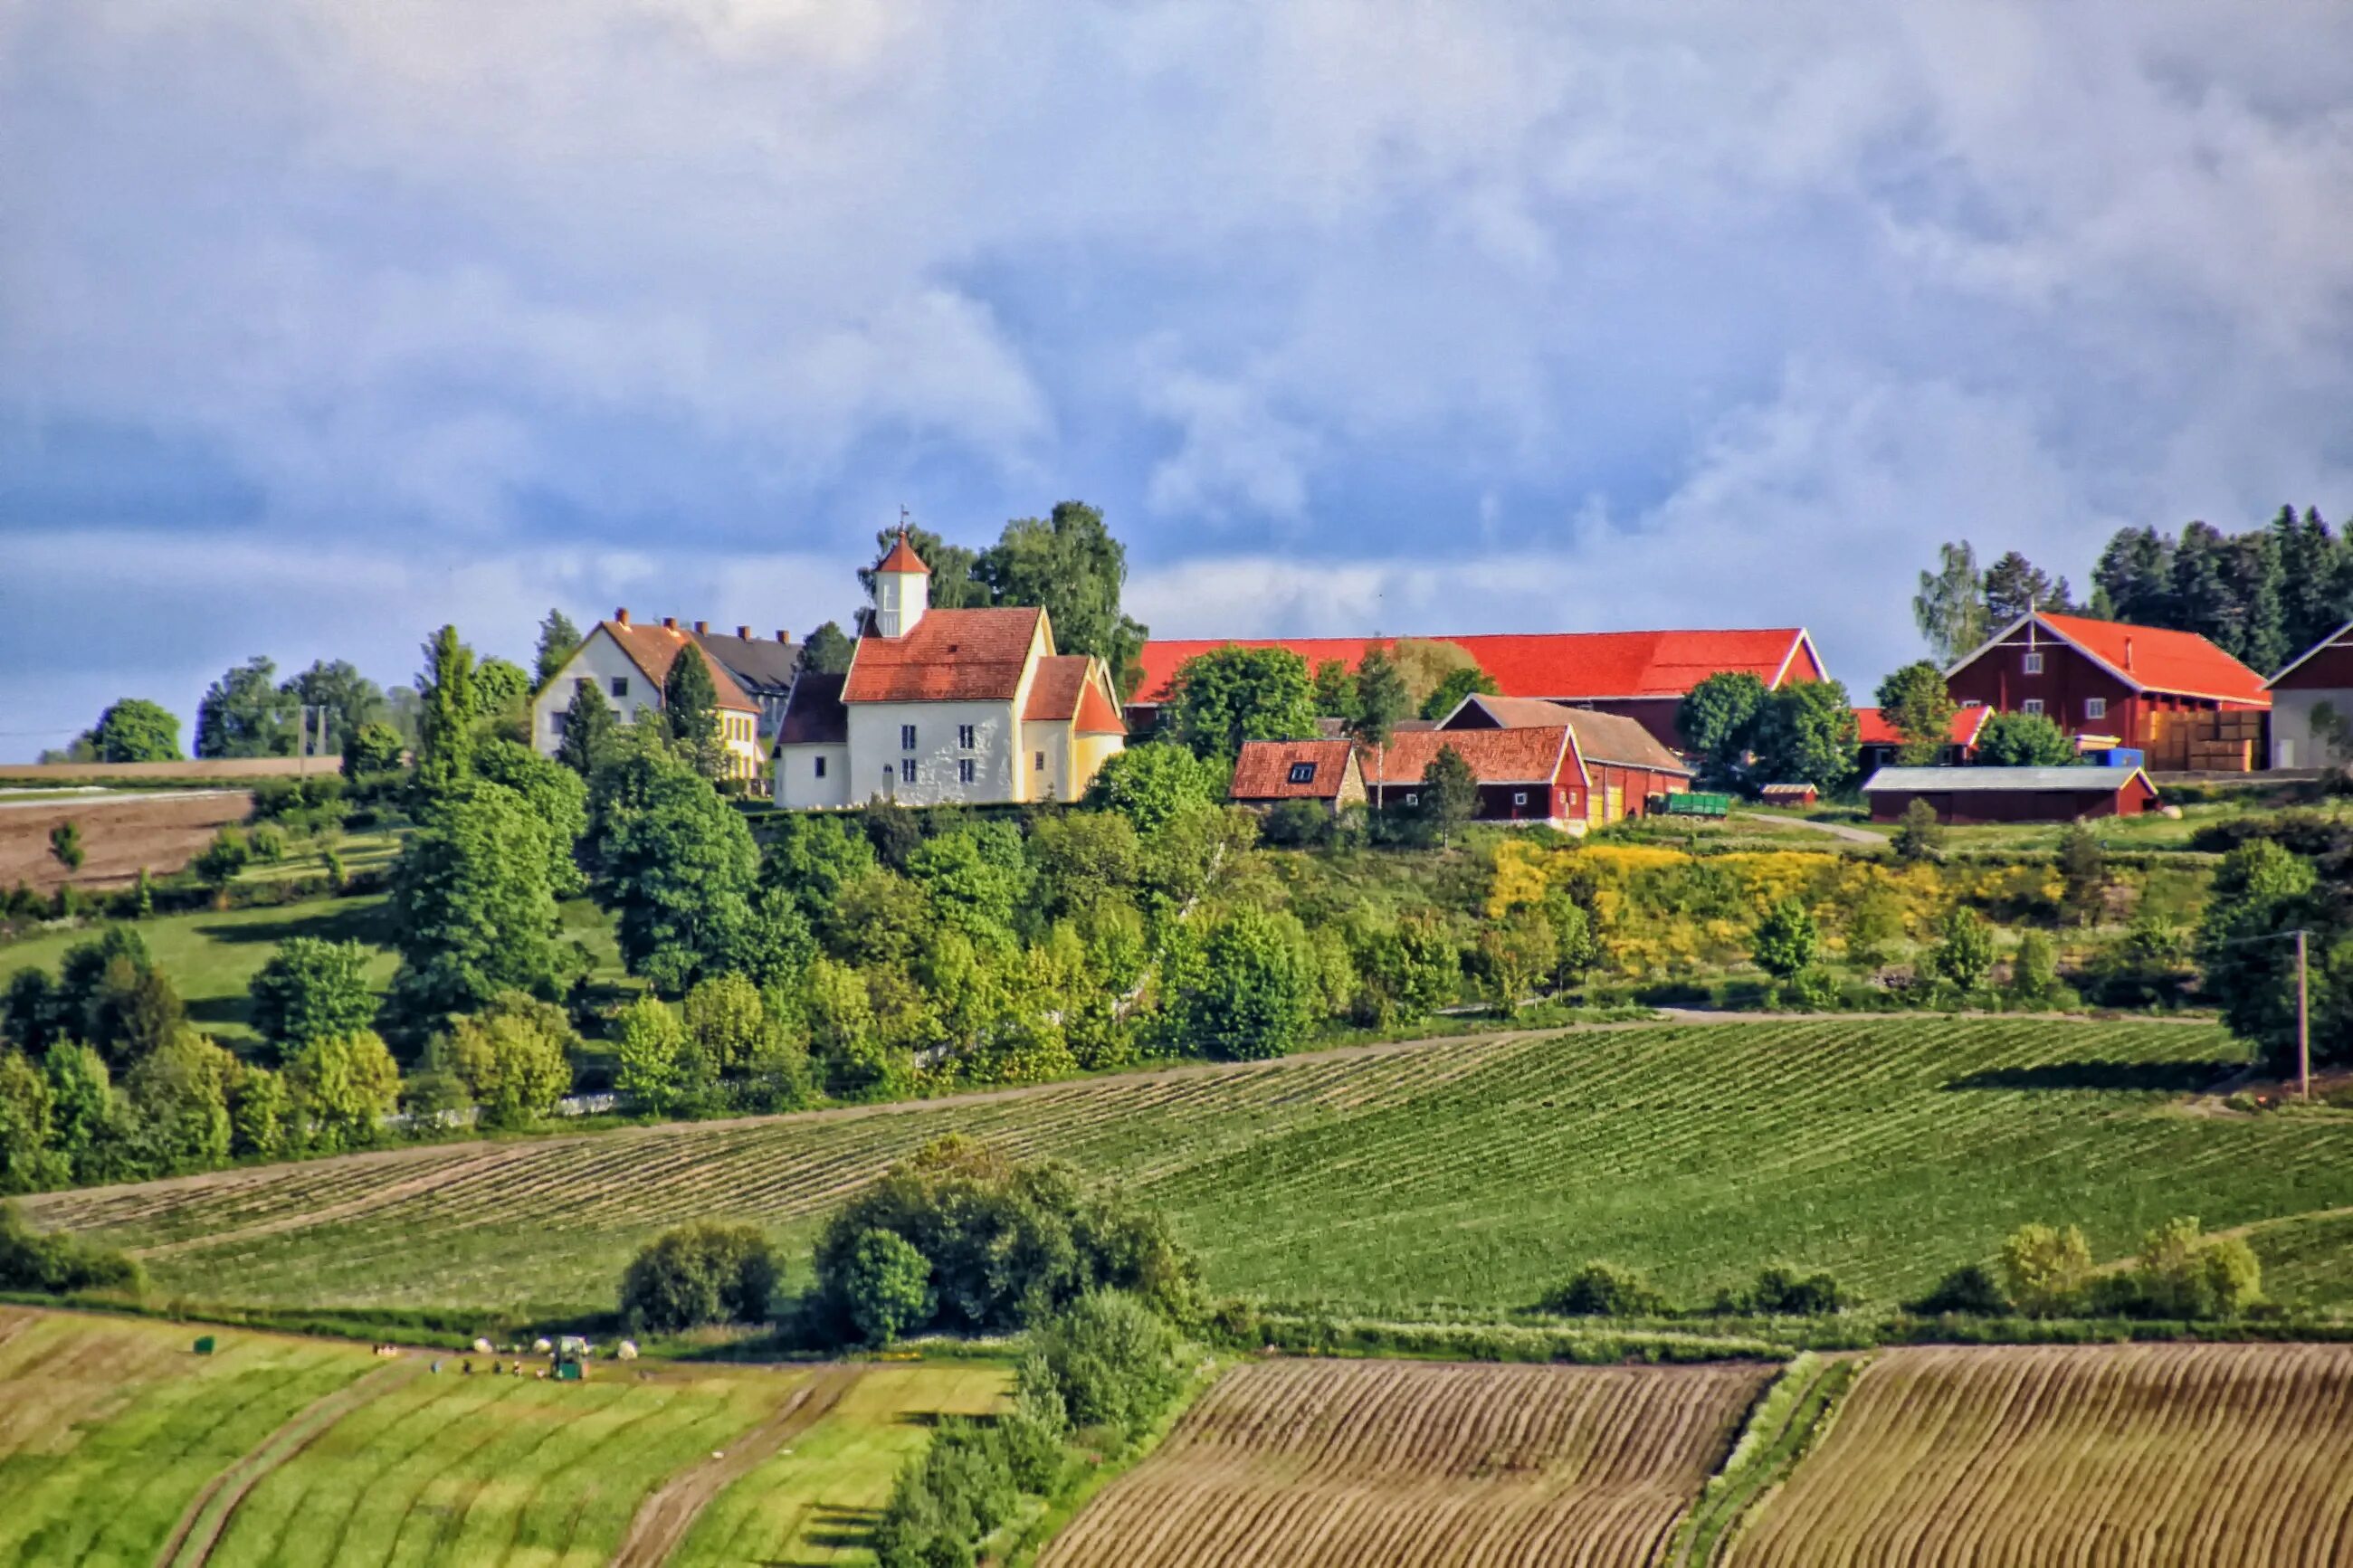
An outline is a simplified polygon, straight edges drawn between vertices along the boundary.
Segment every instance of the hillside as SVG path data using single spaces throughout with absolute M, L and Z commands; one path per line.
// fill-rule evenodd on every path
M 1582 1259 L 1598 1256 L 1650 1268 L 1676 1297 L 1693 1301 L 1775 1259 L 1828 1269 L 1882 1304 L 1923 1288 L 1957 1263 L 1989 1257 L 2009 1230 L 2031 1219 L 2082 1223 L 2100 1257 L 2119 1257 L 2163 1218 L 2194 1213 L 2211 1229 L 2250 1225 L 2274 1295 L 2324 1305 L 2353 1300 L 2353 1254 L 2315 1242 L 2341 1229 L 2327 1212 L 2353 1206 L 2353 1116 L 2334 1110 L 2244 1115 L 2183 1099 L 2234 1072 L 2242 1053 L 2221 1030 L 2204 1025 L 1926 1018 L 1636 1026 L 1353 1049 L 1261 1063 L 1130 1074 L 943 1101 L 491 1143 L 426 1147 L 26 1200 L 33 1219 L 140 1249 L 163 1287 L 204 1300 L 314 1304 L 604 1309 L 631 1250 L 661 1226 L 702 1215 L 758 1219 L 798 1252 L 828 1212 L 892 1158 L 951 1131 L 1067 1159 L 1162 1209 L 1205 1259 L 1213 1289 L 1378 1306 L 1524 1306 Z

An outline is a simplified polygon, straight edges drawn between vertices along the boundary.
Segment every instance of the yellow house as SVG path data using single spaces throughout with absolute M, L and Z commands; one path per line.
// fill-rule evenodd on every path
M 634 622 L 625 606 L 612 619 L 599 622 L 557 674 L 542 688 L 532 705 L 532 730 L 534 748 L 553 756 L 563 740 L 565 718 L 577 687 L 592 683 L 604 692 L 621 723 L 636 723 L 641 712 L 660 712 L 665 683 L 676 658 L 689 647 L 708 666 L 717 695 L 720 733 L 727 753 L 729 776 L 747 780 L 758 776 L 762 749 L 758 731 L 761 709 L 723 666 L 671 616 L 656 625 Z

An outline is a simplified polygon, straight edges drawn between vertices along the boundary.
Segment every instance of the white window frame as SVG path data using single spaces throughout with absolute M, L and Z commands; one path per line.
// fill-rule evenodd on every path
M 1409 806 L 1418 806 L 1419 800 L 1418 793 L 1409 793 L 1405 795 L 1404 804 Z
M 2084 700 L 2084 716 L 2087 721 L 2104 721 L 2106 717 L 2107 702 L 2105 698 L 2094 697 Z
M 2038 650 L 2026 652 L 2023 657 L 2022 665 L 2023 673 L 2030 675 L 2039 675 L 2044 673 L 2044 654 Z
M 1314 761 L 1293 762 L 1290 764 L 1287 778 L 1288 783 L 1293 784 L 1307 784 L 1314 782 L 1317 765 Z
M 1982 700 L 1970 699 L 1962 700 L 1960 706 L 1965 710 L 1984 708 L 1985 704 Z
M 2042 699 L 2026 699 L 2021 702 L 2021 710 L 2022 714 L 2030 716 L 2042 716 L 2044 712 L 2044 704 Z
M 1521 806 L 1527 804 L 1527 791 L 1514 791 L 1513 797 L 1513 805 Z

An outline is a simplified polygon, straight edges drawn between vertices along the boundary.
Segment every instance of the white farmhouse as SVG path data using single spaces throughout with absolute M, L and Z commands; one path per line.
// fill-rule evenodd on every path
M 775 752 L 775 797 L 780 805 L 796 808 L 844 807 L 880 798 L 912 805 L 1018 803 L 1076 798 L 1105 759 L 1124 745 L 1124 730 L 1109 670 L 1092 655 L 1056 655 L 1048 614 L 1035 607 L 929 609 L 929 571 L 902 535 L 875 570 L 874 597 L 846 675 L 799 674 L 786 707 Z
M 677 658 L 690 647 L 708 664 L 717 694 L 721 733 L 726 748 L 730 776 L 749 780 L 757 776 L 760 765 L 762 707 L 694 634 L 681 630 L 673 616 L 656 626 L 633 622 L 625 606 L 609 620 L 599 622 L 554 677 L 543 685 L 533 700 L 531 722 L 534 748 L 553 756 L 563 740 L 565 713 L 579 685 L 593 684 L 604 692 L 621 723 L 637 723 L 643 713 L 660 713 L 665 682 Z M 748 628 L 739 628 L 739 637 L 748 637 Z

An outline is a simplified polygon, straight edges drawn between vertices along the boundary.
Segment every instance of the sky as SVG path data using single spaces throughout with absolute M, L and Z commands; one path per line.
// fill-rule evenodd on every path
M 1168 637 L 1803 625 L 1858 697 L 1920 648 L 1908 596 L 1941 539 L 2019 550 L 2084 584 L 2100 542 L 2121 524 L 2259 521 L 2284 501 L 2353 515 L 2353 9 L 2338 0 L 1821 3 L 1686 0 L 1520 5 L 888 0 L 0 0 L 0 759 L 64 744 L 117 697 L 150 697 L 191 721 L 203 687 L 233 662 L 347 658 L 385 684 L 411 679 L 425 636 L 452 620 L 480 650 L 523 659 L 551 605 L 586 624 L 615 608 L 796 632 L 851 612 L 872 533 L 900 514 L 967 544 L 1071 497 L 1099 504 L 1130 551 L 1129 609 Z

